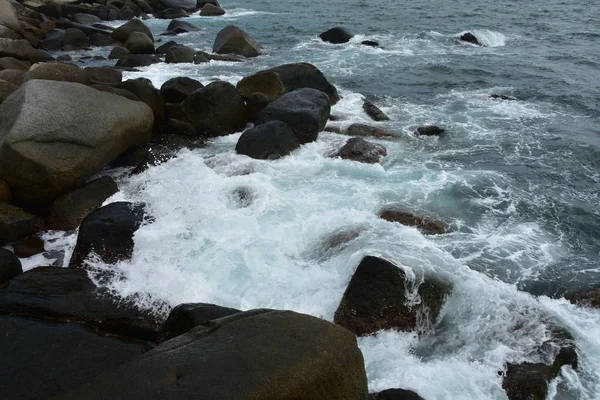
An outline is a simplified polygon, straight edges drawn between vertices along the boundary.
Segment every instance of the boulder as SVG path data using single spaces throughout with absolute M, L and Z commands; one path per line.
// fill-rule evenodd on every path
M 77 23 L 84 24 L 88 24 L 90 25 L 96 23 L 100 23 L 102 20 L 96 16 L 91 14 L 77 13 L 71 17 L 71 20 Z
M 41 51 L 33 48 L 31 44 L 26 40 L 16 40 L 0 38 L 0 57 L 10 57 L 31 62 L 41 62 L 50 60 L 52 57 Z
M 77 268 L 84 267 L 85 261 L 92 253 L 106 263 L 114 263 L 131 258 L 134 245 L 133 236 L 144 220 L 144 209 L 143 205 L 125 202 L 112 203 L 93 211 L 86 216 L 81 223 L 78 234 L 77 241 L 69 266 L 71 268 Z
M 84 72 L 87 74 L 90 84 L 111 85 L 116 85 L 122 82 L 122 71 L 118 69 L 110 67 L 89 67 L 84 69 Z
M 13 93 L 18 89 L 18 86 L 10 82 L 2 80 L 0 80 L 0 104 Z
M 373 256 L 367 256 L 361 261 L 352 278 L 335 313 L 334 322 L 360 336 L 372 334 L 384 329 L 394 329 L 402 331 L 412 331 L 418 328 L 417 324 L 423 312 L 429 315 L 431 321 L 435 322 L 445 299 L 450 289 L 448 284 L 430 276 L 426 276 L 417 291 L 422 300 L 417 304 L 409 305 L 406 295 L 406 277 L 404 271 L 387 261 Z
M 195 127 L 188 122 L 172 118 L 167 121 L 165 128 L 164 126 L 163 133 L 170 135 L 177 135 L 187 137 L 197 137 L 198 135 L 197 131 L 196 131 Z
M 334 27 L 320 34 L 319 37 L 323 41 L 335 44 L 339 44 L 346 43 L 351 40 L 354 36 L 350 31 L 345 28 L 339 27 Z
M 373 103 L 367 100 L 366 99 L 363 103 L 363 109 L 372 120 L 377 121 L 384 121 L 389 120 L 389 117 Z
M 240 310 L 211 304 L 201 303 L 185 303 L 179 305 L 172 309 L 163 327 L 164 335 L 166 340 L 185 334 L 194 328 L 203 324 L 209 321 L 217 319 L 241 312 Z
M 506 95 L 492 94 L 491 93 L 490 98 L 498 100 L 517 101 L 518 99 L 514 97 Z
M 379 42 L 371 40 L 366 40 L 361 42 L 362 45 L 373 47 L 378 47 L 380 46 Z
M 153 120 L 152 111 L 144 104 L 107 93 L 76 83 L 41 80 L 28 81 L 0 105 L 0 177 L 10 185 L 16 200 L 33 204 L 48 204 L 61 194 L 71 190 L 87 177 L 98 172 L 118 155 L 129 148 L 149 141 Z
M 466 33 L 460 36 L 460 40 L 466 42 L 479 46 L 483 46 L 481 42 L 479 40 L 473 33 L 469 32 Z
M 260 113 L 267 105 L 271 103 L 269 99 L 265 94 L 256 92 L 251 94 L 246 101 L 246 108 L 248 115 L 248 120 L 251 122 L 255 122 L 257 117 Z
M 0 71 L 0 80 L 6 81 L 11 83 L 17 86 L 21 86 L 24 82 L 25 72 L 20 70 L 4 70 Z
M 41 253 L 45 251 L 44 245 L 45 245 L 43 240 L 37 236 L 31 236 L 18 242 L 14 246 L 14 254 L 20 258 L 27 258 Z
M 153 41 L 145 34 L 140 32 L 132 32 L 127 40 L 124 45 L 130 52 L 132 54 L 154 54 L 155 49 Z
M 378 138 L 389 137 L 395 137 L 392 133 L 382 128 L 368 125 L 359 123 L 354 123 L 349 126 L 344 133 L 344 134 L 352 136 L 365 137 L 374 137 Z
M 287 92 L 287 88 L 277 73 L 272 71 L 262 71 L 244 78 L 238 82 L 236 87 L 242 98 L 246 99 L 253 93 L 262 93 L 267 96 L 270 101 L 274 101 L 275 100 Z
M 12 201 L 12 192 L 9 186 L 5 181 L 1 180 L 0 181 L 0 203 L 6 203 L 10 204 Z
M 380 162 L 381 158 L 387 156 L 387 151 L 385 147 L 380 145 L 368 142 L 358 136 L 347 140 L 349 141 L 332 156 L 364 163 L 370 163 L 372 164 Z
M 204 52 L 200 51 L 196 53 L 194 59 L 194 63 L 197 64 L 208 62 L 212 60 L 216 61 L 237 62 L 244 62 L 246 59 L 242 56 L 233 55 L 229 54 L 221 55 L 215 54 L 211 54 Z
M 300 145 L 293 131 L 284 123 L 280 121 L 270 121 L 247 130 L 242 134 L 238 141 L 235 149 L 238 154 L 242 154 L 257 159 L 265 159 L 272 160 L 277 159 L 289 154 L 300 146 Z
M 135 12 L 132 8 L 128 6 L 125 6 L 119 10 L 117 19 L 122 20 L 134 20 L 136 16 Z
M 0 247 L 0 285 L 1 285 L 19 275 L 23 273 L 21 262 L 17 256 L 8 250 Z
M 147 2 L 144 0 L 137 0 L 136 2 L 139 8 L 145 13 L 151 15 L 149 14 L 154 14 L 154 10 L 152 6 Z
M 130 55 L 130 51 L 124 47 L 117 46 L 112 49 L 108 56 L 108 59 L 119 59 L 117 60 L 123 59 Z
M 204 5 L 200 13 L 200 16 L 220 16 L 225 14 L 226 12 L 225 10 L 218 6 L 212 5 L 214 4 L 206 3 L 208 4 Z
M 102 205 L 109 197 L 118 192 L 118 187 L 112 178 L 107 176 L 92 181 L 69 193 L 60 196 L 53 202 L 48 220 L 46 225 L 48 229 L 69 231 L 77 228 L 88 214 L 102 206 Z
M 426 125 L 428 126 L 419 127 L 414 131 L 415 135 L 420 136 L 440 136 L 446 132 L 445 129 L 439 127 L 434 125 Z
M 63 47 L 63 40 L 65 35 L 65 31 L 60 29 L 52 29 L 46 34 L 44 38 L 40 43 L 41 47 L 45 49 L 50 51 L 57 50 L 61 50 Z
M 12 5 L 9 0 L 0 0 L 0 25 L 9 29 L 17 33 L 22 34 L 23 32 L 16 15 Z
M 200 135 L 209 137 L 222 136 L 231 134 L 243 130 L 247 122 L 247 114 L 244 102 L 233 85 L 227 82 L 221 81 L 216 81 L 192 93 L 182 104 L 182 108 L 186 115 L 188 120 L 192 123 Z
M 213 47 L 213 52 L 219 54 L 235 54 L 247 57 L 255 57 L 261 54 L 261 46 L 247 33 L 234 25 L 229 25 L 221 30 L 217 35 Z
M 44 399 L 57 398 L 67 391 L 75 388 L 105 371 L 115 368 L 135 357 L 142 355 L 150 346 L 140 342 L 127 341 L 113 336 L 104 336 L 75 322 L 59 322 L 2 315 L 0 319 L 0 358 L 11 362 L 0 368 L 0 396 L 4 399 Z M 35 384 L 31 384 L 31 376 L 35 376 Z
M 121 83 L 117 87 L 120 89 L 124 89 L 134 94 L 141 101 L 148 105 L 152 109 L 154 116 L 154 121 L 155 129 L 161 125 L 165 118 L 165 109 L 164 100 L 159 90 L 155 88 L 150 80 L 143 78 L 138 78 L 136 79 L 130 79 Z
M 567 296 L 567 299 L 573 303 L 581 306 L 595 308 L 600 308 L 600 288 L 596 288 L 591 290 L 577 293 Z
M 169 19 L 184 18 L 189 16 L 189 14 L 185 11 L 181 9 L 171 8 L 158 12 L 154 13 L 154 17 L 160 19 Z
M 319 90 L 325 93 L 329 96 L 332 105 L 338 102 L 340 98 L 335 87 L 327 80 L 320 70 L 311 64 L 307 63 L 295 63 L 291 64 L 286 64 L 267 70 L 268 71 L 272 71 L 277 73 L 289 92 L 302 88 L 311 88 Z
M 97 33 L 107 34 L 110 35 L 113 29 L 109 26 L 96 24 L 92 25 L 87 25 L 76 23 L 64 18 L 61 18 L 55 21 L 55 27 L 52 29 L 57 28 L 65 30 L 71 28 L 77 29 L 81 31 L 88 36 Z
M 30 62 L 18 60 L 12 57 L 2 57 L 4 58 L 0 58 L 0 70 L 11 69 L 27 71 L 30 68 L 31 64 Z
M 425 400 L 416 393 L 412 391 L 403 389 L 389 389 L 376 393 L 370 394 L 368 400 Z
M 196 90 L 205 87 L 202 83 L 194 79 L 186 77 L 176 77 L 167 81 L 161 86 L 160 91 L 166 103 L 181 103 Z
M 167 31 L 173 32 L 177 34 L 191 32 L 200 31 L 200 28 L 188 22 L 182 21 L 177 19 L 173 19 L 169 24 L 167 28 Z
M 156 11 L 162 11 L 168 9 L 181 9 L 190 12 L 194 12 L 197 10 L 196 5 L 194 0 L 155 0 L 151 3 Z
M 185 46 L 177 45 L 169 48 L 166 53 L 165 59 L 165 63 L 190 63 L 194 62 L 194 58 L 196 53 L 196 50 Z
M 20 208 L 7 203 L 0 203 L 0 244 L 7 242 L 14 242 L 25 238 L 37 232 L 42 226 L 41 221 L 35 216 L 26 212 Z
M 62 50 L 74 50 L 86 48 L 89 46 L 89 40 L 85 33 L 78 29 L 73 28 L 69 28 L 64 31 L 63 42 Z
M 1 25 L 0 26 L 0 38 L 10 39 L 14 40 L 18 40 L 22 39 L 22 36 L 14 31 L 8 28 Z
M 54 63 L 39 63 L 33 65 L 28 72 L 25 73 L 24 80 L 26 81 L 39 80 L 71 82 L 85 84 L 89 84 L 89 79 L 88 74 L 82 69 L 72 64 Z
M 156 54 L 166 54 L 169 49 L 174 46 L 177 46 L 178 44 L 177 42 L 173 41 L 169 41 L 156 48 L 155 53 Z
M 416 227 L 418 229 L 424 234 L 442 234 L 447 232 L 449 228 L 448 224 L 444 222 L 419 215 L 416 215 L 407 211 L 393 208 L 384 210 L 380 214 L 380 218 L 390 222 L 396 222 L 403 225 Z
M 153 55 L 147 54 L 129 54 L 129 55 L 119 58 L 116 64 L 116 67 L 133 68 L 147 66 L 157 63 L 160 63 L 162 60 L 158 57 Z
M 211 4 L 215 6 L 220 7 L 220 5 L 218 1 L 216 0 L 197 0 L 196 5 L 197 9 L 201 9 L 207 4 Z
M 127 90 L 123 89 L 116 88 L 112 86 L 108 85 L 96 84 L 92 84 L 89 86 L 97 90 L 105 92 L 112 93 L 134 101 L 140 101 L 140 99 L 132 93 Z
M 122 42 L 126 42 L 132 32 L 140 32 L 145 34 L 154 42 L 153 36 L 149 28 L 140 20 L 136 19 L 132 19 L 123 25 L 114 30 L 111 34 L 111 36 L 114 40 Z
M 367 384 L 363 358 L 353 335 L 340 327 L 314 317 L 287 311 L 254 310 L 225 317 L 194 329 L 186 334 L 173 338 L 142 356 L 87 383 L 65 395 L 64 400 L 80 399 L 95 400 L 111 398 L 123 398 L 155 400 L 167 400 L 187 398 L 202 400 L 225 399 L 248 400 L 252 399 L 305 400 L 364 400 L 367 396 Z
M 156 340 L 160 327 L 155 318 L 147 312 L 142 311 L 125 300 L 113 297 L 107 289 L 97 287 L 89 277 L 87 270 L 58 267 L 39 267 L 26 272 L 12 279 L 7 285 L 0 287 L 0 314 L 6 314 L 83 323 L 97 330 L 113 334 L 144 340 Z
M 328 116 L 330 112 L 330 104 L 328 96 L 324 93 L 315 89 L 305 88 L 285 94 L 265 107 L 259 114 L 256 121 L 257 124 L 262 124 L 270 121 L 277 120 L 284 122 L 291 128 L 300 144 L 311 142 L 316 140 L 319 132 L 323 130 L 327 122 Z

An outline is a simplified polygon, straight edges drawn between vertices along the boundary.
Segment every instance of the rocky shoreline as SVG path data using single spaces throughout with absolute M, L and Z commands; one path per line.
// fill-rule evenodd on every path
M 158 63 L 201 63 L 219 60 L 238 62 L 264 54 L 259 43 L 236 25 L 225 26 L 216 36 L 211 54 L 161 39 L 200 29 L 180 19 L 198 11 L 203 16 L 219 16 L 228 12 L 215 0 L 129 0 L 44 2 L 0 0 L 0 240 L 5 248 L 0 249 L 0 314 L 1 338 L 0 397 L 4 399 L 58 398 L 63 399 L 185 399 L 422 399 L 418 394 L 398 387 L 369 395 L 363 357 L 357 345 L 357 336 L 371 335 L 385 328 L 422 334 L 435 328 L 446 298 L 452 295 L 452 285 L 434 276 L 410 277 L 400 267 L 378 257 L 366 256 L 358 264 L 335 314 L 334 323 L 291 311 L 262 309 L 242 311 L 211 304 L 194 303 L 177 305 L 165 321 L 135 306 L 133 302 L 116 297 L 88 274 L 90 256 L 110 264 L 132 257 L 134 232 L 153 219 L 142 204 L 119 202 L 101 205 L 119 189 L 111 177 L 92 178 L 105 169 L 126 168 L 133 175 L 175 156 L 180 149 L 206 146 L 211 138 L 242 132 L 234 151 L 255 159 L 272 160 L 287 156 L 306 143 L 314 142 L 324 129 L 350 136 L 346 144 L 329 156 L 358 162 L 379 163 L 388 153 L 384 146 L 364 140 L 371 138 L 395 139 L 395 134 L 374 125 L 354 124 L 342 130 L 330 108 L 341 99 L 337 90 L 316 66 L 306 63 L 285 64 L 244 77 L 236 86 L 219 80 L 206 84 L 184 76 L 171 79 L 158 88 L 145 78 L 123 80 L 123 71 Z M 530 350 L 541 354 L 546 362 L 509 364 L 498 374 L 509 399 L 546 399 L 548 383 L 558 376 L 562 367 L 578 369 L 577 345 L 568 330 L 548 321 L 553 328 L 542 348 Z M 70 231 L 78 229 L 77 243 L 66 267 L 41 265 L 24 273 L 19 259 L 45 252 L 40 233 L 51 230 Z M 451 222 L 409 212 L 400 206 L 380 210 L 381 219 L 418 228 L 423 234 L 438 235 L 453 230 Z M 77 50 L 95 46 L 113 47 L 109 57 L 116 66 L 79 68 L 68 54 L 55 58 L 51 52 Z M 347 43 L 353 36 L 347 29 L 335 27 L 319 35 L 322 40 L 337 44 Z M 159 40 L 142 21 L 150 16 L 173 20 Z M 356 232 L 344 232 L 326 240 L 327 252 L 336 252 L 357 236 Z M 573 296 L 572 302 L 598 308 L 598 290 Z M 362 107 L 374 122 L 390 119 L 376 105 L 366 100 Z M 440 136 L 446 132 L 435 125 L 416 128 L 415 136 Z M 129 20 L 115 30 L 102 22 L 114 20 Z M 471 33 L 459 39 L 480 46 Z M 365 39 L 364 46 L 380 45 Z

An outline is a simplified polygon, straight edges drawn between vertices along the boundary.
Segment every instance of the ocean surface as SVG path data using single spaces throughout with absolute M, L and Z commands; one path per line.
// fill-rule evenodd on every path
M 376 255 L 394 262 L 417 281 L 427 272 L 450 280 L 455 288 L 442 311 L 440 324 L 425 334 L 389 331 L 359 339 L 372 392 L 395 387 L 414 390 L 426 399 L 505 399 L 500 372 L 506 362 L 548 362 L 550 355 L 542 346 L 555 326 L 565 327 L 577 341 L 580 365 L 578 374 L 566 366 L 550 391 L 550 399 L 600 399 L 600 311 L 573 306 L 561 296 L 600 286 L 600 10 L 597 1 L 571 0 L 414 2 L 395 0 L 367 1 L 349 0 L 309 1 L 223 0 L 226 16 L 210 18 L 195 16 L 186 19 L 203 30 L 177 36 L 176 42 L 209 52 L 217 32 L 228 24 L 237 24 L 263 45 L 266 54 L 243 63 L 158 64 L 125 74 L 126 78 L 147 77 L 158 87 L 173 76 L 189 76 L 206 84 L 217 78 L 234 83 L 262 69 L 290 62 L 313 62 L 339 90 L 343 98 L 332 110 L 342 127 L 358 122 L 370 123 L 396 132 L 396 139 L 371 139 L 387 148 L 388 155 L 379 166 L 327 157 L 349 138 L 335 133 L 321 133 L 318 140 L 277 161 L 259 161 L 235 154 L 234 148 L 240 133 L 216 139 L 205 149 L 182 151 L 178 157 L 132 178 L 113 170 L 122 191 L 107 201 L 143 201 L 154 219 L 136 233 L 133 260 L 110 266 L 91 261 L 90 266 L 119 272 L 108 284 L 114 292 L 164 316 L 171 307 L 183 302 L 204 302 L 244 309 L 263 307 L 293 310 L 331 320 L 357 264 L 366 255 Z M 379 219 L 377 213 L 390 204 L 452 223 L 452 233 L 426 237 L 415 229 Z M 334 45 L 321 42 L 316 35 L 334 26 L 345 26 L 357 35 L 348 44 Z M 360 107 L 367 97 L 390 115 L 390 122 L 372 123 Z M 442 137 L 416 138 L 411 131 L 424 124 L 438 124 L 449 131 Z M 350 230 L 359 235 L 342 248 L 326 249 L 327 237 Z M 76 236 L 50 232 L 45 238 L 52 248 L 73 247 Z M 478 47 L 458 41 L 459 35 L 471 30 L 487 47 Z M 158 38 L 170 21 L 153 19 L 146 21 Z M 515 96 L 518 102 L 490 99 L 491 94 Z M 381 49 L 359 45 L 364 39 L 379 41 Z M 39 265 L 39 255 L 25 265 Z

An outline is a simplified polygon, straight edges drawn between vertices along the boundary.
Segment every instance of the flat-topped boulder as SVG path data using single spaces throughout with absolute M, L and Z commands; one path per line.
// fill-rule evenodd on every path
M 246 32 L 234 25 L 229 25 L 221 30 L 217 35 L 213 47 L 213 52 L 219 54 L 235 54 L 247 57 L 255 57 L 261 54 L 261 46 Z
M 334 27 L 320 34 L 319 37 L 322 40 L 334 44 L 339 44 L 346 43 L 355 36 L 348 29 L 341 27 Z
M 150 138 L 154 119 L 151 108 L 140 102 L 133 101 L 77 83 L 33 79 L 27 82 L 0 105 L 0 178 L 6 181 L 12 189 L 14 198 L 25 203 L 38 204 L 48 204 L 61 194 L 71 190 L 89 176 L 98 172 L 128 148 L 147 142 Z

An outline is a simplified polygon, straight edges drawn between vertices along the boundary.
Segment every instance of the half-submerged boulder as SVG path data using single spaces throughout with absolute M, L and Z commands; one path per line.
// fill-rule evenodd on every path
M 172 309 L 163 327 L 165 340 L 187 333 L 194 328 L 212 320 L 219 319 L 234 314 L 242 312 L 236 309 L 211 304 L 201 303 L 183 303 Z
M 114 30 L 111 34 L 111 37 L 115 40 L 122 42 L 126 42 L 130 35 L 134 32 L 140 32 L 146 34 L 153 42 L 154 40 L 153 35 L 148 27 L 140 20 L 136 19 L 133 19 L 128 22 Z
M 131 54 L 154 54 L 155 49 L 153 41 L 145 33 L 139 32 L 132 32 L 129 36 L 127 40 L 124 44 L 125 48 L 129 50 Z
M 415 135 L 420 136 L 440 136 L 444 134 L 445 134 L 446 130 L 435 125 L 425 125 L 427 126 L 418 127 L 414 132 Z
M 596 308 L 600 308 L 600 288 L 596 288 L 588 291 L 576 293 L 566 298 L 573 303 L 577 304 L 581 306 Z
M 443 234 L 447 232 L 449 228 L 448 224 L 442 221 L 415 214 L 401 209 L 390 208 L 382 211 L 380 214 L 380 218 L 390 222 L 396 222 L 403 225 L 416 227 L 418 229 L 424 234 Z
M 313 65 L 308 63 L 292 63 L 265 70 L 277 73 L 289 92 L 302 88 L 311 88 L 319 90 L 327 94 L 332 105 L 338 102 L 340 98 L 336 88 L 327 79 L 320 70 Z
M 341 132 L 349 136 L 368 137 L 382 138 L 389 137 L 394 137 L 394 135 L 386 129 L 374 126 L 358 123 L 352 123 L 346 130 Z
M 224 9 L 218 6 L 209 3 L 205 5 L 204 5 L 200 13 L 200 16 L 221 16 L 225 14 L 226 12 Z
M 165 63 L 190 63 L 194 62 L 194 59 L 196 54 L 196 50 L 185 46 L 180 45 L 176 45 L 169 48 L 166 52 Z
M 0 203 L 0 244 L 17 241 L 25 238 L 37 232 L 42 226 L 41 221 L 35 216 L 13 205 L 5 203 Z
M 243 154 L 256 159 L 267 159 L 272 160 L 277 159 L 289 154 L 294 150 L 300 146 L 300 145 L 293 131 L 284 123 L 280 121 L 270 121 L 264 124 L 259 125 L 244 132 L 238 141 L 236 148 L 237 154 Z
M 380 109 L 374 104 L 371 102 L 367 100 L 366 99 L 363 103 L 363 109 L 372 120 L 377 121 L 384 121 L 389 120 L 389 117 Z
M 64 400 L 80 399 L 95 400 L 110 398 L 135 398 L 151 400 L 172 400 L 186 398 L 202 400 L 225 399 L 248 400 L 252 399 L 305 400 L 363 400 L 367 398 L 367 384 L 362 355 L 356 343 L 356 338 L 349 332 L 328 322 L 310 316 L 287 311 L 253 310 L 216 320 L 166 342 L 142 356 L 87 383 L 65 395 Z
M 385 147 L 380 145 L 368 142 L 359 137 L 355 137 L 348 140 L 345 145 L 336 152 L 333 156 L 363 163 L 368 163 L 372 164 L 380 162 L 382 157 L 387 156 L 387 151 Z
M 286 93 L 287 89 L 285 85 L 282 81 L 278 73 L 273 71 L 262 71 L 244 78 L 238 82 L 236 87 L 243 99 L 248 99 L 252 93 L 262 93 L 268 97 L 269 101 L 274 101 L 282 95 Z
M 213 52 L 219 54 L 235 54 L 247 57 L 255 57 L 261 54 L 261 46 L 246 32 L 234 25 L 229 25 L 221 30 L 217 35 L 213 47 Z
M 479 46 L 483 46 L 483 45 L 479 40 L 473 33 L 469 32 L 467 32 L 460 36 L 460 40 L 475 45 Z
M 115 202 L 107 205 L 92 212 L 86 216 L 81 224 L 78 234 L 77 241 L 69 266 L 73 268 L 83 267 L 87 258 L 92 255 L 107 263 L 114 263 L 128 259 L 132 256 L 134 244 L 133 237 L 141 225 L 144 219 L 144 205 L 125 202 Z
M 146 142 L 150 139 L 153 122 L 152 110 L 143 103 L 129 100 L 113 94 L 99 91 L 90 87 L 75 83 L 41 80 L 31 80 L 22 86 L 0 105 L 0 177 L 10 185 L 15 199 L 26 203 L 47 204 L 63 193 L 73 189 L 86 178 L 98 172 L 125 150 Z
M 265 107 L 259 114 L 256 121 L 257 125 L 272 121 L 282 121 L 291 128 L 300 144 L 311 142 L 316 140 L 319 132 L 323 130 L 327 122 L 331 107 L 328 96 L 324 93 L 318 90 L 309 88 L 302 88 L 285 94 Z
M 169 24 L 167 28 L 167 31 L 176 33 L 177 34 L 197 31 L 201 30 L 197 26 L 187 22 L 176 19 L 173 19 Z
M 417 291 L 422 300 L 417 304 L 408 304 L 406 276 L 404 272 L 393 264 L 385 260 L 371 256 L 367 256 L 361 261 L 352 278 L 335 313 L 334 322 L 342 326 L 360 336 L 372 334 L 384 329 L 394 329 L 402 331 L 412 331 L 425 326 L 429 323 L 435 323 L 446 297 L 450 291 L 449 284 L 431 276 L 426 276 L 419 286 Z M 422 315 L 428 315 L 429 321 Z
M 320 34 L 319 37 L 323 41 L 335 44 L 339 44 L 346 43 L 351 40 L 354 36 L 350 31 L 345 28 L 341 27 L 334 27 Z
M 403 389 L 396 388 L 394 389 L 389 389 L 376 393 L 369 394 L 369 400 L 425 400 L 416 393 L 412 391 Z

